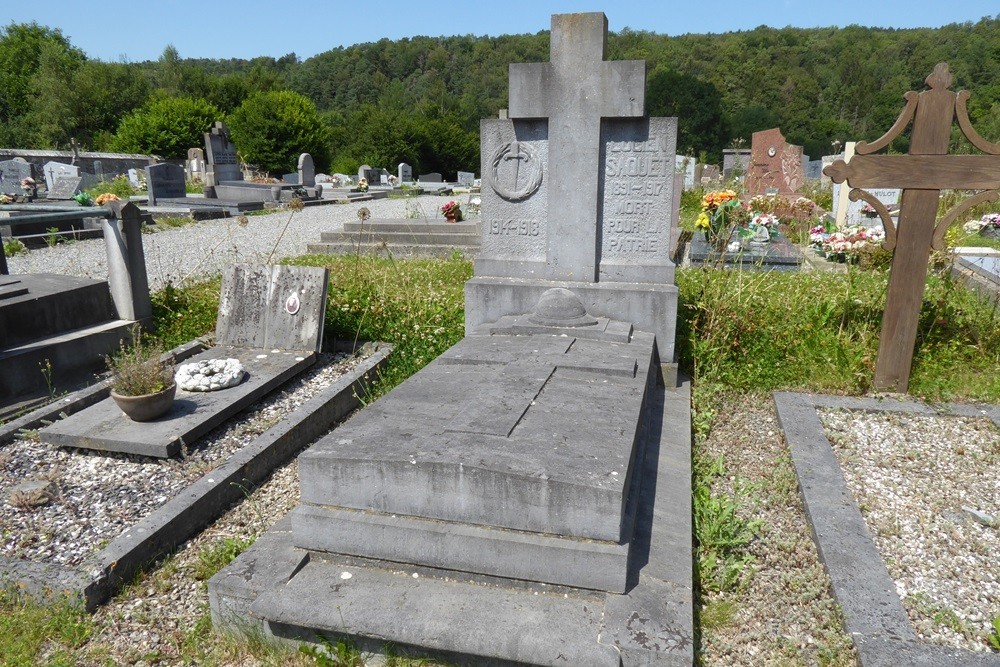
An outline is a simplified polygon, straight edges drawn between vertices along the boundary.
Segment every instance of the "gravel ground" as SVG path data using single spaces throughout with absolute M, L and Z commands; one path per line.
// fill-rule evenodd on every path
M 160 460 L 139 456 L 63 448 L 40 442 L 37 437 L 22 438 L 0 448 L 0 495 L 6 502 L 0 503 L 0 525 L 4 525 L 4 540 L 0 548 L 0 555 L 38 562 L 78 566 L 130 526 L 156 510 L 184 488 L 214 468 L 351 369 L 359 359 L 345 354 L 323 354 L 312 368 L 198 440 L 181 458 Z M 26 482 L 42 482 L 42 486 L 26 493 L 17 489 Z
M 273 249 L 275 258 L 304 254 L 307 243 L 319 241 L 321 232 L 341 231 L 345 222 L 356 220 L 359 208 L 368 207 L 373 218 L 405 218 L 410 209 L 431 220 L 443 220 L 438 207 L 449 199 L 435 194 L 404 199 L 385 199 L 345 204 L 331 204 L 307 207 L 296 213 L 286 210 L 264 215 L 246 216 L 247 225 L 241 225 L 238 218 L 221 218 L 175 228 L 168 228 L 143 236 L 147 269 L 151 290 L 161 289 L 168 281 L 178 286 L 186 278 L 220 274 L 226 266 L 239 262 L 265 262 Z M 49 273 L 107 279 L 107 262 L 103 239 L 98 238 L 45 248 L 8 258 L 10 273 Z M 454 199 L 464 201 L 468 195 L 454 195 Z
M 824 411 L 820 414 L 847 481 L 920 639 L 931 643 L 977 651 L 990 651 L 986 636 L 992 631 L 992 619 L 1000 616 L 1000 522 L 1000 435 L 990 419 L 836 411 Z

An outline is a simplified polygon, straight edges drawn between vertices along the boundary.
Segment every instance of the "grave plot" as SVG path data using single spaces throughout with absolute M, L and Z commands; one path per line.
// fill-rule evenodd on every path
M 191 359 L 190 363 L 207 360 L 233 358 L 239 360 L 246 372 L 246 378 L 236 386 L 216 391 L 187 391 L 179 388 L 173 406 L 165 415 L 150 422 L 136 423 L 127 418 L 110 398 L 43 429 L 40 434 L 43 441 L 57 445 L 161 457 L 175 456 L 185 444 L 189 445 L 213 428 L 312 364 L 321 344 L 327 285 L 327 270 L 299 267 L 274 266 L 261 269 L 234 267 L 224 278 L 217 325 L 217 345 Z

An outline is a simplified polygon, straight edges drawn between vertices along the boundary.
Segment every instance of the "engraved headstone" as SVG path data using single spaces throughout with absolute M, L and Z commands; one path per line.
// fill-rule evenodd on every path
M 149 206 L 157 206 L 158 200 L 170 198 L 181 198 L 186 197 L 185 177 L 185 170 L 180 166 L 168 163 L 160 163 L 145 167 Z
M 553 16 L 551 63 L 510 65 L 510 120 L 481 120 L 482 164 L 482 247 L 476 261 L 476 276 L 466 287 L 466 332 L 501 316 L 529 313 L 543 290 L 558 285 L 572 290 L 585 302 L 588 312 L 630 322 L 656 334 L 662 359 L 673 360 L 675 305 L 674 264 L 670 259 L 670 225 L 673 207 L 677 120 L 673 118 L 644 118 L 645 65 L 644 61 L 604 61 L 606 21 L 602 13 L 572 15 L 572 19 Z
M 127 173 L 129 181 L 133 188 L 140 189 L 142 186 L 140 179 L 138 170 L 134 168 L 130 168 Z
M 774 189 L 778 195 L 792 195 L 805 183 L 802 164 L 802 147 L 788 144 L 778 128 L 753 133 L 752 138 L 751 161 L 746 180 L 746 193 L 751 196 L 764 194 L 770 189 Z
M 457 174 L 457 183 L 464 187 L 471 187 L 474 185 L 475 177 L 474 173 L 470 172 L 459 171 Z
M 83 178 L 79 176 L 61 177 L 56 179 L 52 187 L 48 189 L 47 199 L 52 200 L 68 200 L 80 192 Z
M 695 187 L 695 173 L 696 161 L 693 157 L 677 155 L 675 158 L 675 171 L 683 174 L 683 190 L 691 189 Z
M 413 181 L 413 175 L 412 168 L 409 164 L 403 163 L 399 163 L 397 172 L 399 183 L 409 183 Z
M 418 176 L 418 182 L 437 183 L 443 183 L 443 178 L 441 174 L 436 172 L 432 172 L 428 174 L 423 174 Z
M 76 166 L 63 163 L 50 161 L 43 166 L 43 176 L 45 180 L 47 189 L 51 190 L 55 182 L 59 178 L 80 176 L 80 169 Z
M 299 157 L 297 166 L 298 176 L 298 184 L 308 187 L 313 187 L 316 183 L 316 175 L 314 162 L 312 156 L 308 153 L 302 153 Z
M 725 179 L 730 179 L 735 177 L 733 176 L 745 177 L 749 167 L 751 156 L 751 150 L 747 149 L 723 149 L 723 165 L 722 174 Z
M 369 173 L 372 169 L 370 165 L 364 164 L 359 167 L 357 176 L 358 180 L 364 179 L 371 184 L 371 182 L 368 178 Z
M 29 177 L 33 177 L 32 169 L 32 165 L 21 158 L 13 158 L 15 159 L 4 161 L 0 161 L 0 193 L 11 195 L 23 195 L 24 191 L 21 187 L 21 180 Z
M 204 182 L 206 186 L 214 186 L 224 182 L 233 181 L 243 181 L 243 175 L 240 167 L 236 148 L 229 138 L 228 129 L 223 122 L 218 121 L 213 126 L 210 132 L 205 133 L 206 155 L 206 168 Z

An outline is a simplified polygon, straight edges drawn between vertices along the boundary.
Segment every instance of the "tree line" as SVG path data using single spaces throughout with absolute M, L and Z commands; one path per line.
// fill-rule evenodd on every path
M 320 169 L 352 173 L 362 163 L 391 168 L 403 160 L 419 172 L 479 171 L 478 123 L 507 107 L 507 64 L 548 60 L 548 31 L 532 35 L 416 37 L 339 47 L 301 61 L 295 54 L 249 59 L 185 59 L 170 45 L 155 62 L 108 63 L 88 58 L 57 30 L 40 25 L 11 23 L 0 32 L 0 144 L 12 148 L 66 148 L 73 137 L 84 148 L 156 153 L 167 158 L 183 157 L 187 148 L 202 145 L 201 133 L 215 120 L 225 119 L 242 154 L 261 168 L 277 172 L 290 171 L 299 152 L 311 152 Z M 751 132 L 776 126 L 814 158 L 830 152 L 834 141 L 873 140 L 891 126 L 902 106 L 902 93 L 919 89 L 937 61 L 949 62 L 956 87 L 972 90 L 969 113 L 979 133 L 995 142 L 1000 134 L 1000 15 L 934 29 L 823 28 L 813 29 L 759 27 L 748 31 L 673 37 L 628 29 L 609 35 L 608 58 L 647 60 L 647 113 L 679 117 L 678 151 L 718 162 L 724 148 L 750 140 Z M 905 136 L 891 148 L 907 150 Z

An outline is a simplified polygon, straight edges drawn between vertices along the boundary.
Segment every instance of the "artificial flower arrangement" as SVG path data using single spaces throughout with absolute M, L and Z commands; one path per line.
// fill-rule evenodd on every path
M 103 193 L 96 198 L 95 202 L 98 206 L 102 206 L 106 203 L 112 201 L 120 201 L 120 198 L 116 195 L 112 193 Z
M 358 188 L 360 192 L 367 192 L 369 188 L 368 180 L 363 177 L 358 180 Z
M 441 211 L 445 217 L 452 221 L 458 222 L 463 220 L 463 215 L 459 203 L 453 200 L 452 200 L 441 206 Z
M 733 229 L 745 222 L 750 211 L 749 207 L 741 202 L 735 192 L 731 190 L 723 190 L 708 193 L 703 196 L 701 204 L 702 210 L 695 222 L 696 228 L 705 232 L 708 242 L 718 246 L 728 243 Z
M 986 213 L 978 220 L 974 220 L 967 222 L 963 225 L 963 231 L 967 234 L 990 234 L 1000 229 L 1000 213 Z
M 842 262 L 857 262 L 859 252 L 866 246 L 881 243 L 885 237 L 882 229 L 859 226 L 850 226 L 827 234 L 820 225 L 810 230 L 811 245 L 828 260 Z
M 26 194 L 30 194 L 34 192 L 37 188 L 36 182 L 33 178 L 29 177 L 24 177 L 20 182 L 20 187 Z

